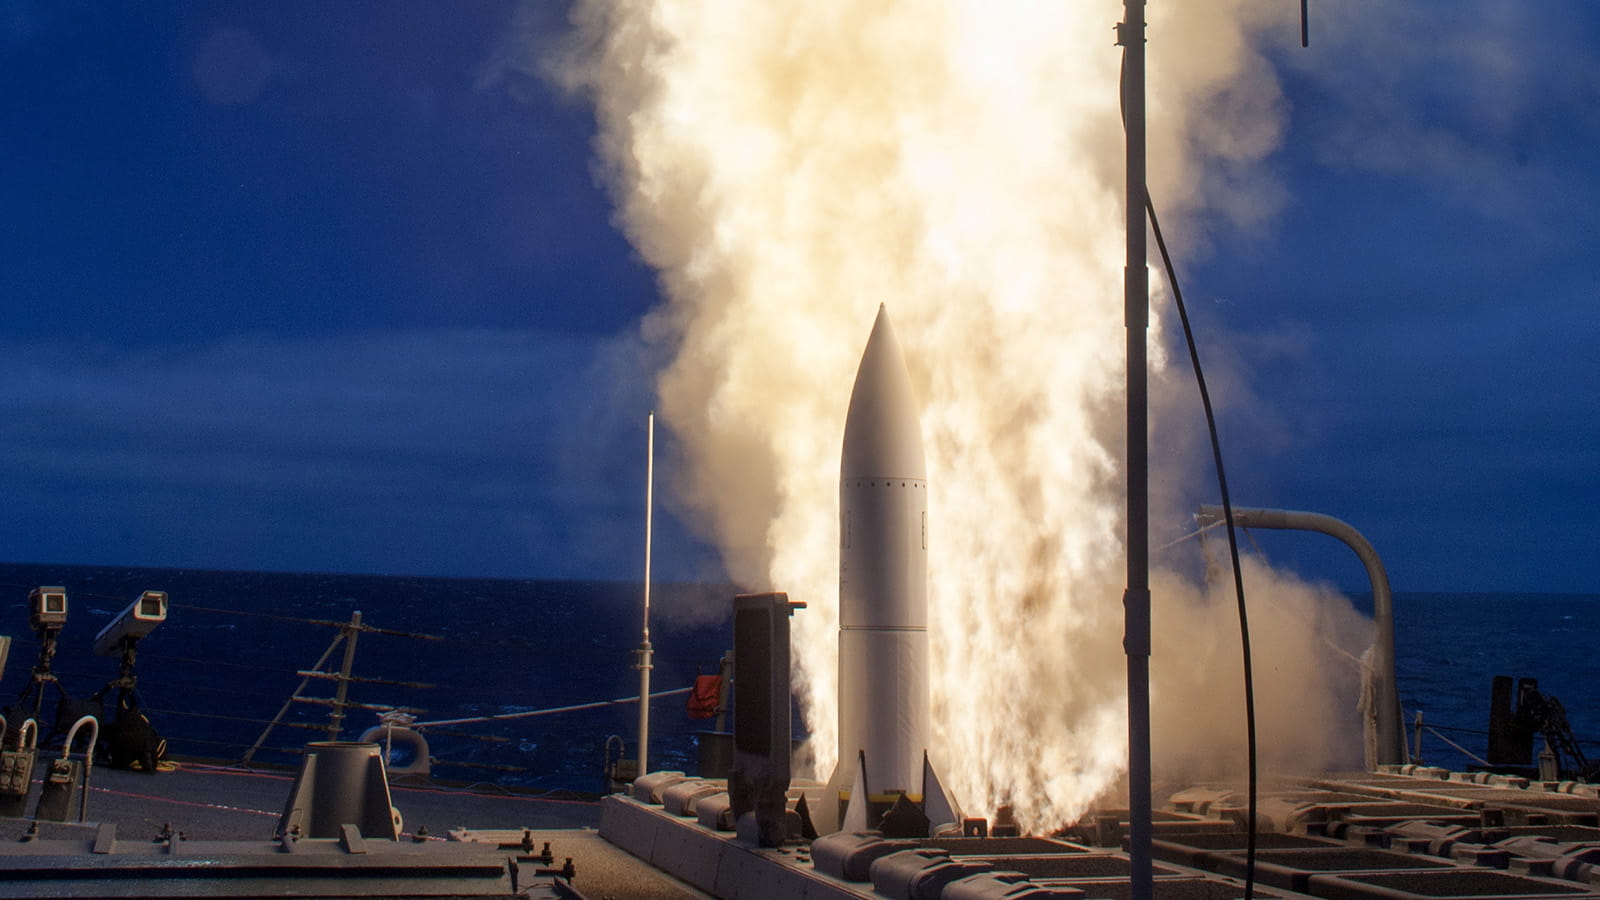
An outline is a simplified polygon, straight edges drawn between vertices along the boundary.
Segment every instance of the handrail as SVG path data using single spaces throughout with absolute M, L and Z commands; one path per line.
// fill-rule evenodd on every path
M 1395 670 L 1395 652 L 1392 595 L 1386 571 L 1373 545 L 1351 525 L 1332 516 L 1304 511 L 1233 507 L 1234 524 L 1242 528 L 1314 531 L 1337 538 L 1352 549 L 1365 567 L 1373 592 L 1374 617 L 1373 666 L 1376 701 L 1373 720 L 1366 723 L 1376 747 L 1375 758 L 1367 760 L 1369 766 L 1405 763 L 1406 756 Z M 1197 517 L 1200 522 L 1206 523 L 1224 518 L 1222 506 L 1201 505 Z

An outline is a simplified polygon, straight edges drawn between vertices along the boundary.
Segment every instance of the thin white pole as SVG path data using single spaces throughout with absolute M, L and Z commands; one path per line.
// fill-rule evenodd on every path
M 654 414 L 652 410 L 647 417 L 647 464 L 645 510 L 645 535 L 642 642 L 638 650 L 637 667 L 640 673 L 638 759 L 638 775 L 644 775 L 647 771 L 652 658 L 652 647 L 650 639 L 650 606 L 653 497 Z

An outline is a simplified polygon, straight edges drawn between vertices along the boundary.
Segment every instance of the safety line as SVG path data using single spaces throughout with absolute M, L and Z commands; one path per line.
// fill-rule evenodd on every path
M 1225 520 L 1219 519 L 1163 545 L 1153 548 L 1152 552 L 1161 552 L 1198 537 L 1213 529 L 1226 524 Z
M 1431 732 L 1437 737 L 1478 764 L 1485 766 L 1490 766 L 1488 762 L 1450 739 L 1431 726 L 1423 725 L 1427 730 Z
M 102 793 L 140 800 L 227 811 L 240 812 L 265 816 L 280 817 L 283 813 L 195 801 L 190 801 L 158 796 L 121 791 L 102 787 L 92 786 L 91 790 Z
M 577 800 L 553 798 L 539 795 L 526 795 L 503 792 L 488 792 L 446 788 L 391 784 L 390 789 L 393 794 L 408 793 L 430 794 L 453 797 L 464 797 L 491 800 L 508 800 L 554 804 L 576 805 L 590 807 L 598 805 L 599 800 Z
M 596 708 L 605 706 L 639 702 L 637 695 L 611 700 L 514 713 L 440 720 L 429 722 L 414 722 L 404 726 L 413 730 L 437 726 L 516 719 Z M 654 693 L 649 694 L 650 699 L 692 692 L 693 686 Z

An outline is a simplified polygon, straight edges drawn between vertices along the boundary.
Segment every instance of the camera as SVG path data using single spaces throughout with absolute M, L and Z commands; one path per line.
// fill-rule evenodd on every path
M 67 618 L 67 597 L 64 587 L 54 586 L 41 586 L 33 589 L 29 595 L 30 617 L 30 626 L 36 633 L 46 631 L 58 631 L 65 625 Z
M 95 636 L 94 651 L 97 655 L 112 656 L 120 654 L 123 650 L 124 641 L 135 641 L 149 634 L 166 619 L 168 608 L 168 598 L 166 593 L 161 591 L 146 591 Z

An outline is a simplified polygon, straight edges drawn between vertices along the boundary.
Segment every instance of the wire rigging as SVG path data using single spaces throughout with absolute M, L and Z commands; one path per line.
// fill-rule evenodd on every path
M 639 697 L 635 696 L 570 705 L 566 706 L 500 714 L 411 723 L 409 727 L 416 730 L 444 725 L 452 725 L 524 718 L 591 709 L 639 702 Z M 650 693 L 651 699 L 688 693 L 693 690 L 693 686 Z

